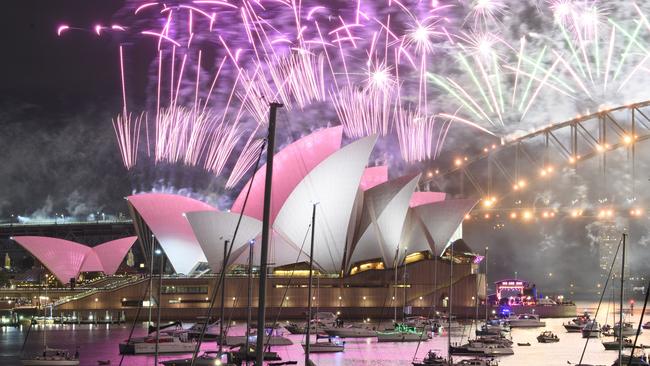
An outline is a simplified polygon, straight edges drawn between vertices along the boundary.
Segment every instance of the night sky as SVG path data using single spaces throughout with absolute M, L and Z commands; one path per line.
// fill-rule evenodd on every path
M 91 32 L 69 32 L 63 38 L 56 35 L 57 26 L 64 23 L 90 30 L 97 23 L 110 24 L 125 4 L 121 1 L 40 1 L 23 0 L 7 2 L 0 13 L 0 27 L 5 51 L 0 59 L 0 150 L 4 159 L 0 165 L 0 221 L 10 220 L 10 214 L 37 219 L 61 214 L 83 217 L 99 211 L 115 214 L 127 211 L 123 198 L 135 191 L 147 191 L 159 184 L 166 185 L 170 180 L 180 190 L 203 192 L 206 197 L 218 196 L 216 185 L 222 184 L 204 173 L 186 169 L 145 167 L 135 172 L 128 172 L 122 167 L 110 121 L 122 106 L 119 77 L 118 40 L 110 37 L 98 37 Z M 585 259 L 585 252 L 593 258 L 593 248 L 586 237 L 589 232 L 587 221 L 571 224 L 561 223 L 543 228 L 532 225 L 527 227 L 508 227 L 495 233 L 491 224 L 467 224 L 467 242 L 478 249 L 488 245 L 494 249 L 494 259 L 490 261 L 496 276 L 507 276 L 515 270 L 514 262 L 518 262 L 519 272 L 533 282 L 563 284 L 586 273 L 575 265 Z M 129 99 L 142 101 L 147 89 L 147 68 L 152 58 L 152 50 L 150 46 L 131 44 Z M 544 278 L 544 274 L 556 270 L 560 279 Z M 590 266 L 595 260 L 586 259 Z M 485 240 L 485 232 L 491 235 Z

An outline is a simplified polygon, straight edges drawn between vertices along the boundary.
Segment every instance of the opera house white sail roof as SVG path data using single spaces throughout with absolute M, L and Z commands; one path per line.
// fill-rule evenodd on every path
M 90 247 L 82 244 L 57 238 L 38 236 L 16 236 L 11 238 L 27 250 L 39 260 L 60 282 L 65 284 L 78 277 L 81 272 L 103 272 L 108 275 L 114 275 L 128 251 L 137 240 L 136 236 L 127 237 L 107 242 L 94 247 Z
M 309 260 L 309 238 L 313 205 L 316 204 L 315 246 L 314 263 L 322 271 L 329 273 L 346 273 L 354 263 L 370 260 L 381 260 L 386 268 L 399 264 L 406 254 L 424 251 L 439 253 L 461 232 L 463 217 L 473 208 L 477 201 L 472 199 L 447 199 L 445 192 L 417 192 L 420 174 L 389 179 L 388 166 L 367 166 L 377 138 L 371 135 L 341 146 L 342 134 L 341 126 L 317 131 L 290 144 L 275 154 L 272 194 L 271 237 L 268 262 L 273 268 Z M 231 241 L 239 221 L 239 228 L 228 264 L 245 264 L 248 260 L 248 249 L 253 247 L 254 261 L 259 264 L 259 245 L 249 246 L 249 242 L 261 236 L 265 165 L 253 175 L 238 195 L 229 211 L 221 211 L 201 201 L 178 195 L 152 193 L 127 196 L 141 245 L 146 253 L 153 248 L 154 239 L 159 243 L 175 272 L 190 275 L 205 261 L 213 272 L 220 272 L 223 266 L 225 241 Z M 54 252 L 27 239 L 19 242 L 38 257 L 58 278 L 67 280 L 85 269 L 112 271 L 102 258 L 112 255 L 100 245 L 95 251 L 83 250 L 69 242 L 52 245 Z M 245 206 L 246 194 L 252 181 L 251 191 Z

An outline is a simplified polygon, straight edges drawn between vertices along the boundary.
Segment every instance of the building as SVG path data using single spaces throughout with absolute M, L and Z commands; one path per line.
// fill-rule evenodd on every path
M 359 308 L 380 316 L 389 308 L 398 306 L 414 310 L 446 305 L 450 261 L 454 261 L 454 305 L 471 307 L 484 296 L 476 267 L 480 260 L 463 241 L 464 251 L 441 257 L 447 247 L 462 236 L 462 220 L 478 201 L 470 199 L 450 199 L 444 192 L 417 192 L 420 174 L 389 178 L 387 166 L 367 167 L 376 139 L 373 135 L 342 146 L 342 127 L 334 127 L 321 130 L 297 140 L 275 154 L 271 200 L 271 237 L 268 262 L 272 272 L 268 304 L 294 315 L 300 314 L 306 305 L 306 276 L 309 272 L 305 264 L 313 255 L 321 309 L 336 309 L 356 316 Z M 182 196 L 166 194 L 140 194 L 127 197 L 144 266 L 155 274 L 162 263 L 167 263 L 162 272 L 172 276 L 163 281 L 161 303 L 189 316 L 200 316 L 210 297 L 215 276 L 225 268 L 229 275 L 226 290 L 233 311 L 244 311 L 246 302 L 241 302 L 247 278 L 243 275 L 251 259 L 256 270 L 259 259 L 265 165 L 245 185 L 229 210 L 221 211 L 203 202 Z M 95 252 L 74 246 L 43 243 L 35 245 L 16 238 L 64 283 L 86 269 L 84 257 Z M 128 312 L 141 303 L 149 281 L 135 278 L 132 284 L 103 294 L 95 291 L 91 297 L 78 296 L 72 301 L 62 301 L 57 307 L 63 311 L 89 308 L 120 309 Z M 55 259 L 45 256 L 40 250 L 45 247 L 56 247 L 69 253 Z M 71 263 L 63 274 L 53 263 Z M 308 238 L 314 230 L 314 252 L 310 253 Z M 232 250 L 224 266 L 225 250 Z M 233 234 L 239 222 L 239 229 L 233 242 Z

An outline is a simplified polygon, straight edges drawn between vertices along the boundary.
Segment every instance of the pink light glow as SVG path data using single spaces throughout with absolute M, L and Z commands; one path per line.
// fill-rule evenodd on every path
M 334 127 L 321 130 L 302 138 L 287 146 L 275 154 L 271 204 L 271 221 L 273 222 L 284 203 L 294 189 L 307 174 L 321 162 L 340 148 L 342 137 L 342 127 Z M 256 172 L 245 212 L 246 215 L 262 221 L 264 179 L 266 164 Z M 232 212 L 241 212 L 246 193 L 248 189 L 249 181 L 235 201 L 232 207 Z
M 81 272 L 103 272 L 108 275 L 114 275 L 128 251 L 138 238 L 133 236 L 106 242 L 93 248 L 79 243 L 56 238 L 37 236 L 18 236 L 11 238 L 34 255 L 62 284 L 68 283 L 71 278 L 77 278 Z
M 412 208 L 427 204 L 444 201 L 446 197 L 446 193 L 442 192 L 414 192 L 411 197 L 409 205 Z
M 130 249 L 137 239 L 137 236 L 131 236 L 106 242 L 93 248 L 94 253 L 96 253 L 98 258 L 101 263 L 103 272 L 108 275 L 114 275 Z
M 388 166 L 380 166 L 376 167 L 372 167 L 366 168 L 363 174 L 360 182 L 360 186 L 361 190 L 366 191 L 380 184 L 384 183 L 388 181 Z
M 67 25 L 60 25 L 57 29 L 57 36 L 61 36 L 61 34 L 65 31 L 69 30 L 71 28 Z
M 154 2 L 149 2 L 151 3 L 146 3 L 139 6 L 134 12 L 134 14 L 137 14 L 142 10 L 152 6 L 158 5 L 160 3 Z
M 152 193 L 148 194 L 138 194 L 127 197 L 128 202 L 142 218 L 155 236 L 176 272 L 188 274 L 199 261 L 205 261 L 204 255 L 188 221 L 182 215 L 187 212 L 202 211 L 217 211 L 215 208 L 203 202 L 183 196 L 168 194 Z
M 158 38 L 166 40 L 174 44 L 175 46 L 180 47 L 182 45 L 173 39 L 161 33 L 158 33 L 150 31 L 142 31 L 141 34 L 145 35 L 149 35 L 158 37 Z

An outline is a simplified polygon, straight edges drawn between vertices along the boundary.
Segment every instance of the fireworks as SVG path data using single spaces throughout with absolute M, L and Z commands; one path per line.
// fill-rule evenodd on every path
M 594 111 L 603 103 L 620 103 L 647 98 L 637 79 L 648 72 L 650 25 L 642 8 L 634 3 L 622 3 L 606 8 L 594 2 L 563 0 L 508 2 L 497 0 L 446 1 L 352 1 L 333 8 L 328 2 L 310 1 L 257 2 L 226 0 L 181 0 L 169 4 L 154 2 L 136 4 L 125 24 L 98 25 L 84 31 L 103 38 L 119 32 L 123 38 L 154 40 L 158 49 L 156 108 L 133 119 L 127 107 L 128 82 L 125 78 L 124 54 L 129 52 L 128 46 L 119 46 L 124 109 L 113 123 L 125 167 L 133 168 L 142 149 L 150 154 L 149 139 L 153 140 L 153 160 L 201 167 L 217 175 L 231 165 L 227 187 L 236 185 L 251 165 L 262 143 L 259 138 L 267 117 L 269 101 L 281 102 L 289 116 L 312 111 L 320 120 L 297 119 L 309 130 L 334 122 L 343 125 L 347 137 L 396 134 L 402 157 L 407 163 L 438 158 L 452 123 L 501 137 L 517 130 L 534 128 L 548 123 L 548 115 L 564 112 L 568 118 L 591 107 Z M 138 144 L 143 116 L 156 114 L 151 127 L 145 122 L 146 150 Z M 80 29 L 63 24 L 55 30 L 59 36 Z M 527 14 L 531 21 L 524 26 L 519 14 Z

